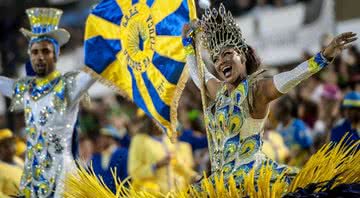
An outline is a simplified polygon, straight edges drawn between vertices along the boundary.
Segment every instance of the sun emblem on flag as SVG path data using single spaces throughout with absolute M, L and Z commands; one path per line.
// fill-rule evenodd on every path
M 182 89 L 177 84 L 186 80 L 183 74 L 186 57 L 181 35 L 183 25 L 196 18 L 195 7 L 194 0 L 104 0 L 92 10 L 87 20 L 85 35 L 85 63 L 89 68 L 106 81 L 117 88 L 129 98 L 135 102 L 141 109 L 159 123 L 166 130 L 176 126 L 172 120 L 176 120 L 176 102 Z

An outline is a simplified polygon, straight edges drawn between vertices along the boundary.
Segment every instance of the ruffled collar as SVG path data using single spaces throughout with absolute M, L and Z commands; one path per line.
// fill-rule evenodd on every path
M 42 87 L 47 84 L 48 84 L 57 78 L 61 76 L 61 73 L 58 71 L 53 71 L 53 72 L 46 76 L 47 77 L 41 78 L 36 78 L 35 81 L 35 85 L 38 87 Z
M 46 95 L 53 90 L 54 87 L 59 83 L 61 75 L 61 73 L 57 71 L 55 71 L 43 78 L 34 78 L 34 79 L 30 84 L 29 91 L 31 96 L 33 100 L 37 100 Z

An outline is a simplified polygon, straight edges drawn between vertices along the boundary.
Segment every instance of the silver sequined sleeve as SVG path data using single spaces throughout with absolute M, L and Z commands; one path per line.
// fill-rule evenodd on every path
M 321 53 L 317 53 L 314 57 L 302 63 L 293 69 L 289 71 L 280 73 L 276 75 L 273 77 L 273 81 L 275 86 L 278 91 L 284 94 L 288 92 L 300 83 L 319 71 L 329 63 L 329 62 Z
M 196 59 L 194 55 L 188 55 L 187 58 L 186 62 L 189 70 L 189 73 L 193 81 L 198 88 L 200 87 L 200 81 L 198 73 L 197 63 Z M 211 74 L 207 69 L 208 68 L 204 67 L 205 79 L 205 83 L 206 83 L 211 79 L 216 79 L 216 77 Z
M 313 74 L 308 71 L 308 66 L 307 62 L 303 62 L 292 70 L 285 72 L 280 73 L 274 76 L 273 79 L 276 89 L 280 92 L 284 94 L 288 92 L 293 88 L 299 84 L 302 80 L 309 78 L 309 77 Z
M 71 84 L 73 84 L 73 86 L 69 94 L 70 101 L 72 102 L 76 102 L 82 97 L 84 93 L 86 93 L 91 86 L 96 82 L 96 79 L 94 78 L 89 74 L 81 71 L 75 78 L 75 82 Z
M 5 96 L 10 97 L 12 97 L 14 89 L 14 85 L 15 81 L 12 79 L 2 76 L 0 76 L 0 93 Z

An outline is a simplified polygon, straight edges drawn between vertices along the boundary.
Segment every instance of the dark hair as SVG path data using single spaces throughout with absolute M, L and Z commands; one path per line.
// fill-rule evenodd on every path
M 246 62 L 246 70 L 248 75 L 249 75 L 257 71 L 261 65 L 261 63 L 260 59 L 257 55 L 254 49 L 254 48 L 249 45 L 248 46 L 248 50 L 243 54 L 245 54 Z
M 280 110 L 282 115 L 285 116 L 294 116 L 294 101 L 288 96 L 284 96 L 280 98 L 277 105 L 279 109 Z
M 351 52 L 354 54 L 356 60 L 356 64 L 360 64 L 360 52 L 358 48 L 354 45 L 350 47 L 349 50 Z
M 136 133 L 140 133 L 147 134 L 151 135 L 152 134 L 155 127 L 156 127 L 154 122 L 151 118 L 146 115 L 144 115 L 144 116 L 136 118 L 135 118 L 133 123 L 136 124 L 141 124 L 140 128 L 138 130 L 140 131 L 136 131 Z
M 192 129 L 196 131 L 203 132 L 205 131 L 202 120 L 199 118 L 197 118 L 193 120 L 190 120 L 190 124 Z

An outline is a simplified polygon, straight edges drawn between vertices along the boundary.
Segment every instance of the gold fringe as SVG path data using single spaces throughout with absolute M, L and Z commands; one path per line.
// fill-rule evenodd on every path
M 92 68 L 87 67 L 83 67 L 82 70 L 83 71 L 89 74 L 95 79 L 106 86 L 112 89 L 122 96 L 126 98 L 127 100 L 132 101 L 132 100 L 127 93 L 120 89 L 116 86 L 109 80 L 106 79 L 102 76 L 91 69 Z
M 171 103 L 170 108 L 170 121 L 171 129 L 167 129 L 171 132 L 168 135 L 172 143 L 175 143 L 177 138 L 177 132 L 176 128 L 177 120 L 177 111 L 178 103 L 184 89 L 189 76 L 188 73 L 187 65 L 185 65 L 183 69 L 183 71 L 180 77 L 173 97 L 174 97 Z M 116 86 L 109 80 L 106 79 L 102 76 L 91 69 L 92 68 L 85 67 L 82 70 L 90 75 L 101 83 L 114 90 L 129 101 L 133 101 L 126 92 L 125 92 Z M 157 124 L 156 122 L 153 123 Z
M 243 174 L 244 182 L 237 188 L 234 178 L 230 177 L 228 181 L 227 187 L 225 187 L 224 176 L 215 177 L 215 182 L 213 183 L 208 179 L 203 179 L 201 184 L 203 191 L 199 192 L 194 187 L 190 187 L 186 190 L 170 192 L 166 195 L 160 194 L 154 194 L 141 190 L 136 190 L 126 181 L 121 182 L 116 179 L 117 192 L 115 196 L 105 185 L 103 180 L 97 178 L 93 172 L 93 170 L 89 171 L 83 168 L 79 169 L 77 174 L 68 176 L 65 183 L 65 198 L 101 197 L 110 198 L 128 197 L 139 198 L 145 198 L 149 197 L 158 198 L 214 198 L 219 197 L 238 198 L 248 196 L 252 198 L 260 198 L 264 197 L 275 198 L 280 197 L 289 192 L 294 192 L 298 187 L 302 188 L 311 183 L 317 183 L 332 180 L 336 175 L 340 174 L 335 183 L 334 187 L 339 184 L 360 182 L 360 153 L 356 148 L 360 144 L 359 140 L 350 147 L 344 146 L 345 138 L 338 145 L 328 144 L 324 146 L 315 154 L 310 158 L 308 162 L 295 178 L 290 185 L 286 184 L 284 173 L 276 178 L 274 182 L 272 181 L 274 173 L 271 164 L 268 163 L 260 168 L 257 179 L 255 179 L 255 169 L 253 169 L 247 174 Z M 114 171 L 113 173 L 114 178 L 116 178 Z M 129 185 L 127 188 L 125 184 Z
M 175 143 L 177 140 L 177 135 L 178 133 L 176 129 L 177 119 L 177 117 L 178 103 L 184 89 L 188 80 L 189 75 L 188 72 L 187 64 L 184 65 L 183 71 L 181 75 L 177 84 L 176 88 L 170 108 L 170 121 L 172 134 L 170 135 L 170 139 L 172 143 Z

